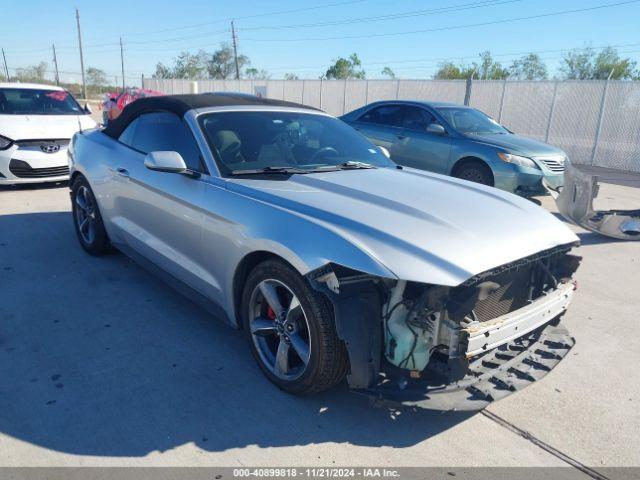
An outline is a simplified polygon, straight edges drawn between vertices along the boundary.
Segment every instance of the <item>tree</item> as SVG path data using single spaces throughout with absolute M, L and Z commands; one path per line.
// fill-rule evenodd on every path
M 340 57 L 328 68 L 324 76 L 326 79 L 349 79 L 353 78 L 358 79 L 365 79 L 365 70 L 359 69 L 361 66 L 361 62 L 356 53 L 354 53 L 347 59 Z
M 91 86 L 97 87 L 101 87 L 107 83 L 106 74 L 103 70 L 93 67 L 88 67 L 86 71 L 87 84 Z
M 509 68 L 509 78 L 520 80 L 544 80 L 548 78 L 547 67 L 539 56 L 539 55 L 531 53 L 518 59 L 514 60 Z
M 608 47 L 604 49 L 595 57 L 593 71 L 594 78 L 599 79 L 608 79 L 611 74 L 611 79 L 632 79 L 638 72 L 634 71 L 637 63 L 628 58 L 621 58 L 615 48 Z
M 219 49 L 213 53 L 207 65 L 207 70 L 210 77 L 216 79 L 220 79 L 235 78 L 236 74 L 236 68 L 233 50 L 228 44 L 222 43 Z M 238 66 L 240 73 L 245 67 L 249 67 L 251 62 L 247 56 L 243 55 L 238 55 Z
M 220 79 L 235 78 L 236 72 L 233 51 L 227 44 L 223 43 L 218 50 L 211 54 L 201 50 L 196 54 L 192 54 L 186 51 L 179 54 L 173 61 L 173 67 L 166 66 L 162 63 L 157 63 L 154 78 L 179 78 L 196 80 L 209 78 Z M 249 66 L 250 62 L 249 58 L 243 54 L 238 57 L 238 64 L 240 71 Z
M 576 79 L 581 80 L 588 79 L 592 79 L 594 75 L 593 64 L 594 53 L 592 49 L 588 47 L 581 49 L 574 49 L 567 53 L 561 61 L 561 65 L 559 69 L 565 79 Z
M 382 75 L 387 77 L 391 79 L 395 79 L 397 78 L 396 75 L 390 67 L 386 66 L 385 66 L 381 72 Z
M 262 69 L 258 70 L 257 68 L 250 67 L 252 68 L 247 68 L 245 71 L 245 75 L 248 79 L 261 80 L 265 80 L 270 78 L 270 75 L 266 70 Z
M 440 64 L 440 65 L 438 70 L 434 76 L 435 79 L 466 79 L 471 77 L 474 72 L 472 66 L 470 70 L 470 68 L 466 66 L 460 65 L 461 66 L 456 65 L 452 62 L 444 62 Z
M 207 78 L 209 55 L 201 49 L 197 54 L 191 54 L 187 52 L 182 52 L 174 61 L 173 74 L 174 78 L 191 79 L 195 80 Z
M 45 81 L 45 76 L 47 69 L 47 62 L 40 62 L 38 64 L 23 68 L 18 68 L 16 71 L 15 80 L 21 82 L 37 82 L 41 83 Z
M 434 76 L 435 79 L 467 79 L 473 77 L 479 79 L 503 79 L 507 78 L 509 74 L 508 69 L 504 68 L 501 64 L 493 59 L 489 51 L 485 51 L 479 54 L 480 62 L 474 62 L 470 65 L 461 64 L 457 65 L 452 62 L 447 62 L 441 63 L 439 69 Z
M 475 62 L 473 64 L 476 70 L 478 78 L 483 79 L 506 79 L 509 75 L 508 70 L 502 66 L 499 62 L 495 61 L 489 51 L 485 51 L 479 54 L 481 60 L 479 64 Z
M 299 80 L 299 76 L 294 73 L 287 73 L 284 75 L 284 79 L 287 80 Z
M 153 78 L 160 78 L 158 79 L 167 78 L 172 78 L 172 69 L 169 67 L 160 62 L 159 61 L 156 65 L 156 70 L 154 74 L 153 73 Z
M 616 49 L 612 47 L 607 47 L 597 54 L 589 46 L 581 49 L 575 49 L 567 53 L 562 60 L 562 64 L 560 69 L 565 79 L 597 79 L 604 80 L 608 79 L 611 74 L 611 79 L 631 79 L 639 73 L 635 70 L 637 64 L 629 58 L 621 58 Z

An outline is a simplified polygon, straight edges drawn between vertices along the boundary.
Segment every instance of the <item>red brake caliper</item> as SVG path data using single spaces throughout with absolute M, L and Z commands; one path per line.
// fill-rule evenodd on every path
M 274 320 L 276 319 L 276 315 L 274 311 L 271 307 L 272 306 L 268 306 L 267 317 L 272 320 Z

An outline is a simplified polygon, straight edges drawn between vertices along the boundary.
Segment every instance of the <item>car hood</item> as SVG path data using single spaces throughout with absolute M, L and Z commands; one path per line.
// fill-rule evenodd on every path
M 69 139 L 79 130 L 81 125 L 83 129 L 88 129 L 96 127 L 95 121 L 88 115 L 0 115 L 0 135 L 15 140 L 46 139 Z
M 465 135 L 468 139 L 504 149 L 511 153 L 523 155 L 529 157 L 538 157 L 564 155 L 564 152 L 558 148 L 540 141 L 535 140 L 514 134 L 485 134 L 481 135 Z
M 380 168 L 368 170 L 356 170 L 294 175 L 287 180 L 233 178 L 228 183 L 229 189 L 274 205 L 307 218 L 331 230 L 350 242 L 401 279 L 451 286 L 458 285 L 474 275 L 556 246 L 575 242 L 579 239 L 561 222 L 549 213 L 526 199 L 492 188 L 418 170 Z M 343 265 L 357 270 L 359 265 Z

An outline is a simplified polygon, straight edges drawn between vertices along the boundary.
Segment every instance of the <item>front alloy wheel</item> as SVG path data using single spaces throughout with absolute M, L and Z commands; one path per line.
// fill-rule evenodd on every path
M 250 329 L 255 347 L 264 365 L 276 376 L 285 380 L 294 380 L 302 375 L 308 366 L 310 354 L 310 334 L 306 316 L 298 298 L 287 286 L 278 280 L 268 279 L 259 283 L 254 289 L 250 303 L 252 312 L 250 318 Z
M 285 391 L 297 394 L 312 394 L 329 388 L 342 380 L 348 368 L 347 353 L 344 345 L 336 333 L 333 311 L 326 297 L 312 288 L 304 277 L 283 261 L 275 259 L 262 262 L 251 271 L 244 286 L 241 307 L 242 320 L 251 350 L 264 374 L 274 383 Z

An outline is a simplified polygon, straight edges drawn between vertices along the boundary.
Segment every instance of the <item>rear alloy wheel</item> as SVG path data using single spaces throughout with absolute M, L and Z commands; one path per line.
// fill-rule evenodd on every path
M 489 168 L 483 164 L 476 162 L 471 162 L 461 166 L 454 175 L 457 178 L 489 186 L 493 186 L 493 177 Z
M 291 393 L 304 394 L 315 393 L 333 386 L 345 376 L 347 364 L 345 347 L 336 335 L 333 315 L 325 298 L 310 287 L 304 278 L 282 261 L 268 260 L 257 266 L 251 273 L 245 286 L 243 297 L 243 323 L 253 354 L 266 376 L 279 387 Z
M 109 241 L 102 220 L 95 197 L 87 181 L 84 177 L 79 177 L 73 182 L 71 190 L 72 208 L 75 229 L 79 240 L 84 250 L 93 255 L 101 255 L 107 253 L 109 249 Z

